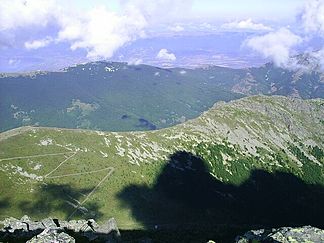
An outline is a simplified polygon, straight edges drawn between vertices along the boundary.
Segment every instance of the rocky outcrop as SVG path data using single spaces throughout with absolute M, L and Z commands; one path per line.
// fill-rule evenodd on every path
M 264 229 L 258 230 L 253 230 L 249 231 L 242 236 L 236 237 L 236 243 L 245 243 L 256 242 L 260 243 L 264 242 L 271 243 L 271 242 L 276 243 L 295 243 L 299 242 L 316 243 L 324 242 L 324 230 L 309 226 L 302 227 L 294 228 L 289 227 L 285 227 L 277 229 L 265 230 Z
M 27 241 L 27 243 L 46 243 L 50 242 L 67 243 L 75 243 L 75 239 L 66 233 L 62 232 L 60 233 L 59 234 L 57 230 L 46 228 L 43 232 L 36 236 L 31 239 L 32 240 Z
M 94 219 L 84 220 L 76 220 L 66 221 L 50 218 L 44 219 L 40 221 L 33 221 L 28 216 L 24 216 L 20 219 L 8 218 L 1 222 L 3 227 L 0 231 L 0 241 L 15 240 L 25 240 L 30 243 L 35 242 L 75 242 L 75 239 L 84 240 L 89 242 L 94 241 L 107 242 L 111 243 L 120 241 L 120 234 L 115 219 L 110 219 L 103 224 L 99 225 Z

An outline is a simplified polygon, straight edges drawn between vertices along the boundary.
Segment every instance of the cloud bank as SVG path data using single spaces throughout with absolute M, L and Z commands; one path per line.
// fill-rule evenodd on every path
M 114 52 L 127 43 L 135 40 L 144 36 L 144 30 L 148 23 L 141 13 L 136 9 L 130 9 L 121 15 L 117 15 L 116 13 L 108 11 L 105 7 L 98 7 L 93 9 L 85 15 L 77 18 L 66 16 L 60 21 L 61 29 L 58 34 L 58 41 L 69 41 L 71 44 L 71 49 L 74 50 L 81 48 L 86 49 L 88 53 L 87 57 L 91 59 L 102 58 L 109 58 L 113 56 Z
M 165 21 L 170 21 L 179 17 L 184 12 L 190 11 L 192 1 L 182 0 L 157 0 L 153 1 L 135 0 L 120 0 L 122 9 L 119 13 L 111 11 L 105 6 L 97 6 L 85 12 L 79 12 L 75 9 L 69 8 L 63 8 L 58 0 L 0 0 L 0 34 L 15 36 L 16 32 L 31 28 L 36 29 L 43 29 L 50 25 L 54 25 L 58 27 L 58 31 L 45 38 L 39 38 L 32 40 L 24 41 L 23 46 L 27 49 L 36 49 L 44 47 L 52 43 L 56 43 L 65 42 L 69 43 L 72 50 L 81 49 L 86 49 L 88 59 L 106 59 L 111 58 L 116 51 L 126 44 L 146 36 L 146 30 L 153 25 Z
M 318 35 L 322 37 L 322 44 L 324 41 L 324 0 L 312 0 L 306 2 L 305 7 L 303 11 L 302 18 L 303 26 L 306 32 L 307 33 L 312 36 L 313 35 Z M 323 44 L 322 49 L 317 51 L 310 54 L 312 59 L 313 63 L 315 62 L 323 72 L 324 70 L 324 44 Z
M 143 60 L 140 58 L 132 58 L 128 60 L 128 65 L 135 65 L 135 66 L 139 65 L 143 63 Z
M 270 58 L 278 66 L 286 68 L 290 66 L 290 58 L 292 53 L 292 49 L 296 46 L 302 42 L 302 38 L 285 28 L 282 28 L 277 31 L 271 32 L 267 34 L 262 36 L 258 36 L 251 38 L 246 41 L 245 45 L 249 47 L 255 51 L 261 54 L 266 58 Z
M 309 33 L 317 33 L 324 37 L 324 1 L 322 0 L 309 0 L 311 1 L 306 1 L 305 7 L 303 12 L 302 15 L 303 26 L 305 30 Z
M 305 32 L 304 34 L 297 34 L 286 28 L 281 28 L 277 31 L 273 31 L 264 35 L 254 37 L 245 41 L 243 45 L 248 47 L 265 57 L 271 59 L 276 65 L 280 67 L 296 69 L 297 68 L 302 68 L 307 69 L 308 67 L 299 64 L 297 59 L 291 56 L 296 53 L 296 47 L 303 42 L 305 42 L 313 36 L 320 36 L 324 42 L 324 0 L 307 0 L 301 14 L 301 24 Z M 318 66 L 324 71 L 324 64 L 323 60 L 324 56 L 324 44 L 322 49 L 314 52 L 312 51 L 308 54 L 313 66 Z
M 46 38 L 38 40 L 28 41 L 24 43 L 25 48 L 29 50 L 32 49 L 37 49 L 48 46 L 49 44 L 53 42 L 53 39 L 51 37 L 47 36 Z
M 176 59 L 176 58 L 175 54 L 174 54 L 170 52 L 166 49 L 161 49 L 158 53 L 156 57 L 161 60 L 166 61 L 175 61 Z
M 51 11 L 57 8 L 54 0 L 19 0 L 0 0 L 0 31 L 4 31 L 14 29 L 21 27 L 32 26 L 46 26 L 50 20 L 54 17 L 56 11 Z
M 203 3 L 197 0 L 194 5 L 192 0 L 119 0 L 120 9 L 116 12 L 109 9 L 110 0 L 93 1 L 103 3 L 92 8 L 75 7 L 83 2 L 87 2 L 87 6 L 91 5 L 92 0 L 73 1 L 59 0 L 0 0 L 0 50 L 17 50 L 22 51 L 35 50 L 60 43 L 64 48 L 69 47 L 73 50 L 86 50 L 88 60 L 109 59 L 122 47 L 139 39 L 167 33 L 171 36 L 191 34 L 219 33 L 220 28 L 240 32 L 266 32 L 245 41 L 245 45 L 261 55 L 274 61 L 277 66 L 288 67 L 292 62 L 289 56 L 293 55 L 301 43 L 307 45 L 307 41 L 316 35 L 324 38 L 324 0 L 305 0 L 305 6 L 299 18 L 303 33 L 299 32 L 294 33 L 293 28 L 285 27 L 286 28 L 275 27 L 274 21 L 271 27 L 259 22 L 255 16 L 245 16 L 242 20 L 226 23 L 222 25 L 218 23 L 209 23 L 209 19 L 194 19 L 192 12 Z M 169 63 L 176 60 L 176 56 L 163 48 L 156 56 L 154 51 L 152 56 Z M 324 45 L 322 50 L 311 55 L 320 62 L 323 58 Z M 84 52 L 78 52 L 84 59 Z M 7 60 L 14 51 L 8 55 Z M 169 50 L 174 48 L 168 46 Z
M 168 29 L 174 32 L 181 32 L 185 30 L 183 26 L 179 25 L 174 25 L 176 26 L 170 26 Z
M 232 22 L 223 24 L 221 27 L 224 29 L 232 29 L 247 30 L 264 31 L 268 31 L 272 30 L 272 28 L 261 23 L 257 23 L 253 22 L 251 18 L 245 20 Z

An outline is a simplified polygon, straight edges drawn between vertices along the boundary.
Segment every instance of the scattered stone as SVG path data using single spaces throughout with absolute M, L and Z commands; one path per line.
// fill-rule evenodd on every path
M 256 242 L 260 243 L 264 242 L 271 243 L 271 242 L 276 243 L 287 243 L 300 242 L 315 243 L 319 243 L 324 242 L 324 230 L 309 226 L 303 226 L 305 227 L 293 228 L 289 227 L 285 227 L 277 229 L 267 230 L 262 229 L 260 230 L 252 230 L 244 234 L 244 236 L 240 236 L 236 238 L 236 243 L 245 243 Z
M 11 218 L 6 218 L 3 222 L 4 227 L 3 228 L 9 232 L 12 233 L 16 231 L 17 230 L 28 231 L 28 226 L 26 222 L 23 221 L 25 220 L 18 220 L 14 218 L 10 217 Z
M 29 231 L 33 231 L 46 229 L 45 228 L 45 226 L 41 223 L 43 222 L 38 222 L 36 222 L 32 221 L 28 222 Z
M 75 220 L 67 221 L 50 218 L 47 218 L 40 221 L 32 221 L 28 216 L 24 216 L 20 219 L 8 218 L 1 222 L 3 227 L 0 231 L 0 241 L 22 241 L 42 243 L 43 242 L 75 242 L 74 238 L 79 239 L 77 238 L 85 239 L 90 242 L 95 241 L 111 243 L 120 241 L 120 233 L 117 226 L 116 220 L 112 218 L 105 222 L 104 224 L 100 225 L 93 219 L 85 220 Z
M 43 232 L 36 236 L 31 239 L 32 240 L 27 241 L 27 243 L 47 243 L 51 242 L 60 243 L 74 243 L 75 241 L 75 239 L 64 232 L 58 233 L 58 231 L 53 229 L 48 228 L 43 231 Z
M 59 227 L 57 226 L 52 218 L 48 218 L 44 219 L 41 221 L 45 228 L 48 228 L 55 229 Z

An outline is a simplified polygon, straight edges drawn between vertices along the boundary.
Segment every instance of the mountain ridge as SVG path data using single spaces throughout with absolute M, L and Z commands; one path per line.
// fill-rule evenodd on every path
M 48 129 L 68 131 L 90 132 L 103 133 L 111 133 L 111 131 L 94 130 L 90 129 L 74 128 L 54 127 L 38 126 L 22 126 L 6 131 L 0 132 L 0 138 L 1 140 L 1 135 L 5 135 L 6 138 L 7 137 L 15 136 L 15 132 L 17 131 L 17 133 L 25 132 L 29 131 L 33 129 Z M 182 125 L 189 122 L 193 122 L 198 119 L 202 118 L 205 115 L 207 115 L 217 109 L 224 106 L 233 104 L 237 103 L 238 100 L 237 100 L 232 100 L 227 102 L 223 101 L 219 101 L 215 103 L 212 107 L 207 110 L 202 112 L 198 117 L 190 119 L 182 123 L 165 128 L 157 129 L 158 131 L 162 131 L 169 128 L 177 127 L 178 125 Z M 240 99 L 238 99 L 241 101 L 264 97 L 264 98 L 289 100 L 293 101 L 297 101 L 301 99 L 294 97 L 289 97 L 278 95 L 267 96 L 265 95 L 253 95 L 251 96 L 244 97 Z M 319 103 L 323 102 L 324 99 L 320 98 L 315 98 L 311 99 L 307 99 L 306 101 L 314 102 Z M 129 133 L 140 133 L 143 131 L 120 131 L 118 132 L 113 132 L 116 133 L 126 134 Z M 10 135 L 11 132 L 14 132 L 14 134 Z M 145 131 L 148 132 L 154 132 L 152 131 Z
M 217 214 L 220 220 L 231 220 L 225 215 L 219 215 L 217 210 L 210 205 L 198 215 L 183 211 L 189 206 L 182 207 L 182 203 L 195 202 L 191 197 L 180 204 L 162 193 L 161 184 L 165 186 L 164 171 L 171 174 L 175 181 L 171 185 L 186 185 L 189 189 L 195 185 L 180 183 L 183 175 L 194 173 L 195 168 L 204 168 L 204 172 L 198 177 L 210 182 L 203 191 L 210 193 L 209 198 L 213 198 L 218 194 L 239 193 L 238 188 L 250 187 L 250 180 L 260 181 L 260 177 L 272 177 L 275 184 L 278 179 L 303 182 L 305 186 L 297 186 L 296 190 L 303 190 L 302 194 L 310 200 L 314 197 L 321 198 L 317 192 L 324 184 L 324 150 L 323 137 L 324 99 L 305 100 L 283 97 L 253 96 L 226 103 L 219 103 L 199 117 L 173 127 L 152 131 L 122 132 L 108 132 L 84 130 L 72 130 L 45 128 L 29 128 L 22 133 L 0 141 L 0 176 L 1 180 L 0 217 L 4 214 L 19 217 L 25 213 L 36 219 L 50 216 L 60 218 L 94 218 L 100 222 L 100 218 L 115 217 L 122 228 L 140 228 L 155 222 L 159 224 L 170 222 L 181 223 L 186 222 L 182 215 L 193 217 L 192 222 L 200 215 L 208 216 L 207 210 Z M 311 219 L 304 216 L 297 223 L 311 224 Z M 172 215 L 159 213 L 171 211 L 170 204 L 177 208 Z M 303 203 L 297 194 L 292 197 L 297 202 Z M 269 215 L 264 215 L 264 221 L 271 220 Z M 233 200 L 226 196 L 223 200 Z M 307 185 L 313 186 L 305 191 Z M 193 194 L 197 198 L 206 198 Z M 263 225 L 256 220 L 255 224 Z M 233 210 L 232 217 L 236 217 Z M 222 188 L 217 189 L 220 183 Z M 144 205 L 140 207 L 137 203 Z

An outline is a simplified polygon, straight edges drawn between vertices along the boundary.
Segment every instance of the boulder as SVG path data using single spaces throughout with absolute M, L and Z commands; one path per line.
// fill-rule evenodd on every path
M 47 243 L 51 242 L 60 243 L 75 243 L 75 239 L 67 234 L 63 232 L 60 232 L 60 233 L 55 229 L 46 228 L 43 232 L 38 235 L 34 236 L 31 240 L 27 241 L 27 243 Z
M 115 232 L 116 235 L 120 236 L 120 233 L 118 229 L 116 220 L 113 218 L 110 219 L 103 224 L 98 228 L 97 227 L 96 232 L 104 234 L 108 234 L 112 232 Z
M 112 242 L 120 242 L 120 233 L 115 219 L 110 219 L 100 226 L 94 219 L 84 220 L 75 220 L 67 221 L 50 218 L 47 218 L 40 221 L 32 221 L 28 216 L 24 216 L 20 219 L 8 218 L 1 222 L 5 226 L 0 231 L 0 241 L 5 240 L 13 240 L 32 239 L 27 242 L 74 242 L 74 239 L 67 234 L 70 234 L 77 238 L 79 237 L 88 241 Z
M 3 229 L 7 231 L 12 233 L 17 230 L 22 231 L 28 231 L 28 226 L 26 222 L 22 221 L 12 217 L 8 218 L 7 218 L 2 222 L 4 226 L 3 225 Z
M 324 230 L 309 226 L 302 227 L 293 228 L 289 227 L 284 227 L 277 229 L 266 230 L 262 229 L 258 230 L 253 230 L 249 231 L 242 236 L 236 237 L 236 243 L 242 243 L 257 242 L 261 243 L 264 242 L 271 243 L 269 242 L 278 243 L 301 242 L 315 243 L 319 243 L 324 242 Z
M 28 221 L 28 225 L 29 231 L 44 230 L 45 228 L 45 227 L 42 222 L 34 221 L 30 221 L 29 223 Z
M 44 218 L 41 222 L 44 226 L 45 228 L 49 228 L 54 229 L 58 228 L 58 227 L 52 218 L 46 218 L 45 220 Z

